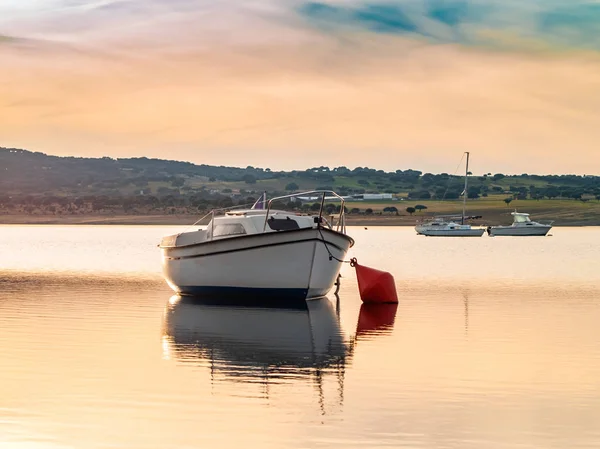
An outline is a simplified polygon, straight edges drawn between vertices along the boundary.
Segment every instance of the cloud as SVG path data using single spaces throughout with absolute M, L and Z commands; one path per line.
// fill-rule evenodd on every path
M 457 26 L 466 20 L 469 15 L 469 5 L 467 1 L 429 1 L 427 5 L 427 16 L 434 20 L 441 22 L 449 26 Z
M 418 32 L 418 27 L 400 7 L 395 5 L 374 4 L 368 5 L 358 10 L 354 14 L 354 18 L 358 23 L 362 23 L 369 29 L 379 32 L 397 32 L 401 33 L 408 32 Z
M 417 25 L 410 19 L 401 6 L 388 4 L 369 4 L 356 8 L 352 8 L 341 6 L 335 6 L 319 2 L 308 2 L 300 7 L 300 12 L 308 18 L 313 20 L 322 25 L 334 25 L 364 28 L 371 31 L 385 33 L 414 33 L 418 31 Z
M 547 47 L 564 48 L 600 49 L 600 4 L 582 0 L 527 1 L 495 0 L 406 0 L 394 2 L 385 1 L 361 1 L 338 3 L 319 1 L 306 2 L 299 6 L 298 12 L 307 22 L 323 30 L 336 32 L 353 31 L 393 35 L 404 35 L 427 39 L 435 43 L 457 43 L 468 46 L 484 46 L 516 50 L 522 44 L 524 50 L 541 49 L 544 42 Z
M 539 23 L 539 30 L 542 34 L 555 37 L 560 42 L 566 39 L 573 45 L 584 47 L 600 48 L 600 3 L 594 3 L 590 2 L 577 4 L 577 2 L 569 2 L 569 3 L 543 12 L 540 16 Z
M 240 0 L 66 0 L 21 0 L 17 2 L 0 2 L 0 24 L 3 34 L 39 39 L 89 43 L 105 40 L 117 46 L 120 41 L 129 44 L 146 40 L 161 45 L 171 42 L 179 46 L 188 35 L 197 46 L 210 40 L 211 44 L 226 42 L 237 45 L 259 42 L 279 41 L 282 33 L 296 36 L 305 31 L 323 35 L 336 35 L 355 32 L 415 38 L 436 43 L 448 43 L 515 50 L 564 49 L 587 49 L 600 50 L 600 2 L 589 0 L 263 0 L 244 1 Z

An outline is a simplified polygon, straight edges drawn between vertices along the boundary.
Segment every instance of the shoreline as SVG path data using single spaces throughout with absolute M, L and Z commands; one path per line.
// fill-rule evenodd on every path
M 127 215 L 123 214 L 105 215 L 70 215 L 66 216 L 46 215 L 9 214 L 0 216 L 0 224 L 7 225 L 152 225 L 175 226 L 189 226 L 199 219 L 202 215 L 181 214 L 167 215 Z M 399 215 L 386 215 L 360 216 L 346 215 L 346 226 L 375 226 L 379 227 L 392 226 L 415 226 L 418 220 L 430 217 L 426 215 L 413 216 Z M 569 217 L 561 216 L 553 223 L 553 227 L 586 227 L 600 226 L 600 217 Z M 485 226 L 499 224 L 510 224 L 505 215 L 496 217 L 488 213 L 489 219 L 472 221 L 472 226 Z

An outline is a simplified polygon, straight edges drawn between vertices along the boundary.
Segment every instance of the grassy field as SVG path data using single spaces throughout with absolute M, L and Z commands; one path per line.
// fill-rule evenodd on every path
M 533 220 L 554 220 L 554 226 L 600 226 L 600 202 L 594 201 L 583 202 L 574 200 L 514 200 L 508 208 L 502 199 L 494 197 L 468 201 L 467 210 L 468 215 L 481 215 L 482 219 L 471 221 L 476 225 L 485 225 L 508 224 L 512 222 L 510 212 L 517 210 L 530 213 Z M 361 214 L 347 214 L 347 224 L 351 226 L 414 226 L 417 221 L 438 214 L 460 214 L 463 204 L 459 201 L 414 201 L 358 201 L 346 203 L 348 209 L 360 208 Z M 106 213 L 102 214 L 92 213 L 73 215 L 58 215 L 54 214 L 36 215 L 20 213 L 2 214 L 0 221 L 4 224 L 124 224 L 139 225 L 143 224 L 184 225 L 194 222 L 198 218 L 198 213 L 179 209 L 176 214 L 167 214 L 159 212 L 149 213 Z M 426 210 L 409 215 L 405 208 L 417 204 L 428 206 Z M 395 206 L 399 211 L 399 215 L 381 212 L 387 206 Z M 373 214 L 369 215 L 364 214 L 366 208 L 373 208 Z
M 600 202 L 595 200 L 584 202 L 577 200 L 554 199 L 532 200 L 513 200 L 508 207 L 504 202 L 505 195 L 499 195 L 467 201 L 467 215 L 482 215 L 482 218 L 476 222 L 484 224 L 506 224 L 512 222 L 511 212 L 515 210 L 530 213 L 533 219 L 548 220 L 555 220 L 555 225 L 600 225 Z M 462 201 L 457 200 L 449 201 L 425 200 L 405 200 L 403 201 L 356 201 L 347 203 L 348 209 L 359 208 L 363 212 L 368 208 L 372 208 L 376 215 L 386 207 L 393 206 L 397 208 L 400 216 L 394 219 L 409 224 L 423 218 L 439 214 L 460 214 L 462 210 Z M 413 207 L 417 204 L 424 205 L 428 209 L 410 215 L 406 210 L 407 207 Z M 388 221 L 393 220 L 395 216 L 388 213 Z M 364 220 L 369 217 L 359 217 Z M 359 219 L 351 218 L 355 221 Z

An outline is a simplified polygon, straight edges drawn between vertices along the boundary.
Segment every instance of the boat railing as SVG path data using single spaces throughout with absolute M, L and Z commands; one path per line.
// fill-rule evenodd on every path
M 335 230 L 342 233 L 346 234 L 345 213 L 345 201 L 343 197 L 333 191 L 325 190 L 317 190 L 313 191 L 300 192 L 272 198 L 268 201 L 263 230 L 263 233 L 266 229 L 272 202 L 285 199 L 317 194 L 321 195 L 318 219 L 318 226 L 322 223 L 326 197 L 328 194 L 341 202 L 340 206 L 340 210 Z
M 211 232 L 210 233 L 210 239 L 208 239 L 212 241 L 214 234 L 214 220 L 216 213 L 220 212 L 233 210 L 238 209 L 242 209 L 249 208 L 247 207 L 253 203 L 246 204 L 221 208 L 216 208 L 211 210 L 191 225 L 190 227 L 196 226 L 202 222 L 202 221 L 208 217 L 210 217 Z
M 325 206 L 325 202 L 328 194 L 341 202 L 337 223 L 335 223 L 335 230 L 342 233 L 346 234 L 345 209 L 345 201 L 343 197 L 333 191 L 317 190 L 314 191 L 302 192 L 271 198 L 267 203 L 263 233 L 267 225 L 272 202 L 301 196 L 321 194 L 318 221 L 319 226 L 324 219 L 323 214 Z M 216 214 L 220 212 L 229 211 L 237 209 L 246 209 L 252 204 L 246 204 L 221 208 L 216 208 L 211 210 L 191 225 L 189 227 L 197 226 L 208 217 L 210 217 L 210 236 L 209 240 L 213 240 L 214 230 L 214 219 Z M 330 226 L 333 228 L 333 224 Z

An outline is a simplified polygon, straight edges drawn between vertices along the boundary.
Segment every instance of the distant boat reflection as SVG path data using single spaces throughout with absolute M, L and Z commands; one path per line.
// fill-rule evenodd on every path
M 265 307 L 271 304 L 256 303 L 250 307 L 231 301 L 226 304 L 176 296 L 169 301 L 165 315 L 165 351 L 169 351 L 169 356 L 186 363 L 202 360 L 210 363 L 212 375 L 221 374 L 228 380 L 240 382 L 256 382 L 258 378 L 267 381 L 275 379 L 320 376 L 329 373 L 342 373 L 351 350 L 344 338 L 332 304 L 327 298 L 288 304 L 283 308 Z
M 367 337 L 373 335 L 388 334 L 392 332 L 395 320 L 398 304 L 380 304 L 362 303 L 360 310 L 357 325 L 356 336 L 359 340 L 362 337 Z

